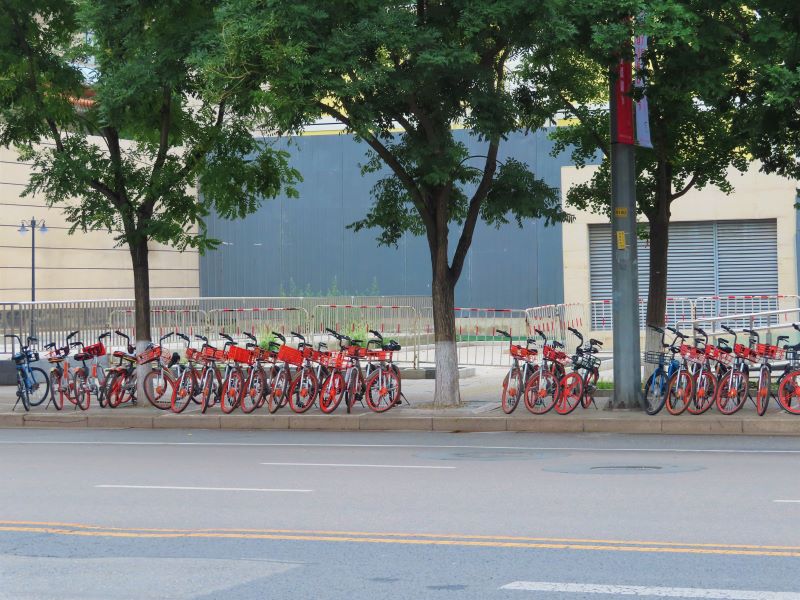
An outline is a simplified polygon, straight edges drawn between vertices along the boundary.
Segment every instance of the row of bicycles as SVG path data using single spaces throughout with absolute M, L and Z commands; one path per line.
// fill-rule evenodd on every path
M 515 344 L 511 335 L 507 331 L 497 330 L 498 334 L 509 339 L 509 352 L 512 359 L 512 364 L 502 383 L 501 406 L 506 415 L 513 413 L 522 399 L 525 406 L 533 414 L 542 415 L 553 409 L 558 413 L 565 415 L 571 413 L 579 406 L 584 408 L 597 407 L 594 398 L 599 377 L 600 359 L 596 356 L 602 346 L 602 341 L 591 338 L 587 341 L 577 329 L 570 327 L 569 331 L 579 340 L 574 352 L 568 356 L 563 343 L 555 340 L 549 340 L 543 331 L 535 329 L 536 334 L 542 339 L 541 354 L 537 346 L 538 338 L 527 338 L 525 345 Z
M 747 335 L 747 343 L 739 343 L 739 333 L 726 326 L 721 326 L 733 339 L 719 337 L 714 344 L 710 343 L 708 334 L 701 328 L 695 326 L 692 337 L 673 327 L 649 327 L 661 335 L 662 352 L 645 352 L 645 362 L 654 365 L 655 369 L 646 382 L 644 391 L 645 409 L 652 416 L 665 408 L 672 415 L 705 413 L 714 406 L 722 414 L 729 415 L 740 411 L 748 401 L 752 402 L 758 415 L 764 416 L 771 400 L 776 401 L 779 407 L 791 414 L 800 414 L 800 344 L 790 345 L 788 336 L 778 336 L 775 344 L 761 343 L 759 332 L 745 328 L 741 333 Z M 800 333 L 800 324 L 793 324 L 793 328 Z M 665 339 L 668 334 L 672 339 L 668 344 Z M 756 375 L 754 382 L 750 375 Z
M 149 403 L 159 409 L 181 413 L 192 403 L 199 405 L 202 413 L 217 405 L 227 415 L 239 408 L 246 414 L 266 405 L 271 414 L 286 406 L 296 413 L 304 413 L 317 404 L 323 413 L 331 413 L 343 404 L 349 413 L 357 402 L 380 414 L 403 402 L 400 372 L 392 360 L 393 353 L 402 349 L 396 341 L 384 339 L 378 331 L 370 330 L 372 338 L 366 341 L 352 338 L 327 328 L 325 335 L 338 341 L 338 350 L 330 351 L 325 340 L 313 345 L 300 333 L 290 332 L 300 342 L 295 346 L 288 345 L 285 335 L 272 331 L 273 340 L 261 347 L 253 333 L 244 332 L 241 343 L 222 331 L 218 337 L 225 342 L 221 348 L 212 345 L 207 337 L 171 331 L 137 355 L 126 333 L 114 331 L 126 340 L 127 349 L 109 353 L 105 344 L 112 332 L 102 333 L 94 344 L 87 345 L 75 339 L 79 332 L 68 333 L 64 347 L 51 343 L 44 347 L 51 366 L 49 374 L 34 364 L 40 360 L 39 352 L 33 349 L 39 341 L 29 336 L 25 344 L 15 335 L 21 350 L 12 356 L 17 368 L 17 402 L 27 410 L 47 402 L 59 410 L 69 403 L 82 410 L 88 410 L 94 397 L 100 407 L 115 408 L 123 404 L 136 403 L 140 386 Z M 165 344 L 174 336 L 185 343 L 185 356 L 167 350 Z M 142 386 L 138 385 L 137 372 L 142 365 L 146 366 Z M 101 358 L 107 356 L 110 362 L 105 367 Z M 193 340 L 200 341 L 199 347 L 192 347 Z

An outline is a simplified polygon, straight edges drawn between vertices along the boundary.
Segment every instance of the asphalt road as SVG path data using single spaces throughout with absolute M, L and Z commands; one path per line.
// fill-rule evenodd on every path
M 0 598 L 265 598 L 358 599 L 401 598 L 550 599 L 656 597 L 800 600 L 800 439 L 597 435 L 271 432 L 47 430 L 0 430 Z

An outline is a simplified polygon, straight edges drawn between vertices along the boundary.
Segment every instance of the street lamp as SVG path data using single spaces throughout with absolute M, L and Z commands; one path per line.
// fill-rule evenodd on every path
M 34 315 L 35 315 L 35 238 L 37 226 L 39 229 L 39 233 L 46 234 L 48 230 L 43 220 L 38 222 L 35 218 L 31 218 L 27 223 L 23 220 L 18 230 L 21 235 L 25 235 L 30 230 L 32 238 L 31 249 L 31 315 L 30 336 L 35 337 Z
M 30 230 L 32 238 L 31 249 L 31 301 L 35 303 L 35 241 L 36 229 L 38 228 L 40 233 L 45 234 L 48 230 L 44 221 L 38 221 L 34 218 L 32 218 L 27 222 L 22 220 L 18 231 L 21 235 L 25 235 Z

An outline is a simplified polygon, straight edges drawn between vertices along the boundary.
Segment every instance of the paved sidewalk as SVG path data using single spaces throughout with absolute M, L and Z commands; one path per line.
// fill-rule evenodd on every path
M 303 415 L 295 415 L 286 408 L 273 416 L 263 410 L 251 415 L 236 413 L 224 416 L 217 407 L 203 416 L 194 405 L 181 415 L 157 410 L 148 405 L 105 410 L 93 405 L 86 413 L 76 410 L 71 406 L 60 412 L 35 408 L 26 414 L 20 408 L 13 413 L 14 387 L 0 387 L 0 427 L 156 428 L 247 429 L 354 430 L 377 431 L 403 430 L 465 432 L 516 431 L 562 433 L 593 432 L 655 434 L 800 435 L 800 419 L 772 408 L 766 417 L 759 417 L 751 410 L 744 410 L 733 416 L 725 416 L 712 412 L 699 416 L 685 415 L 674 417 L 665 413 L 652 417 L 639 411 L 607 410 L 608 398 L 597 398 L 601 409 L 579 409 L 571 415 L 563 416 L 553 412 L 539 416 L 530 414 L 521 405 L 513 415 L 505 415 L 499 408 L 498 392 L 499 384 L 490 378 L 476 377 L 462 381 L 463 407 L 435 411 L 431 406 L 434 382 L 430 380 L 406 381 L 403 387 L 411 403 L 382 414 L 375 414 L 360 407 L 348 416 L 341 408 L 334 415 L 324 415 L 315 409 Z

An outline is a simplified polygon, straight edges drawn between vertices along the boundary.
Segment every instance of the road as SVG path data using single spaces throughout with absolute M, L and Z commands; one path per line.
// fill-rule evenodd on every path
M 274 432 L 54 430 L 0 430 L 0 598 L 189 598 L 362 599 L 401 598 L 550 599 L 656 597 L 800 600 L 800 439 L 776 438 L 595 435 Z

